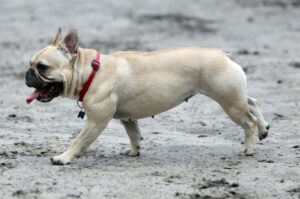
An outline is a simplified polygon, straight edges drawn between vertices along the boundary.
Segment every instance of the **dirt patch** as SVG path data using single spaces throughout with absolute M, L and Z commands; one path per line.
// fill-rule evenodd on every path
M 203 179 L 203 183 L 195 185 L 193 185 L 194 191 L 193 193 L 188 193 L 190 194 L 184 193 L 175 192 L 175 197 L 180 198 L 184 198 L 195 199 L 199 198 L 200 199 L 226 199 L 230 198 L 237 199 L 245 199 L 250 197 L 246 195 L 248 194 L 243 194 L 239 193 L 238 189 L 239 185 L 238 183 L 230 183 L 226 181 L 227 180 L 223 178 L 221 179 L 213 180 Z
M 162 27 L 167 25 L 169 27 L 164 27 L 166 28 L 177 29 L 175 30 L 202 33 L 214 33 L 217 31 L 216 29 L 211 27 L 211 24 L 215 23 L 211 20 L 203 19 L 195 17 L 182 15 L 182 14 L 159 14 L 155 15 L 143 15 L 137 18 L 136 21 L 141 24 L 147 24 L 152 25 L 152 23 L 160 24 Z
M 300 68 L 300 62 L 293 62 L 289 63 L 289 65 L 295 68 Z
M 298 196 L 299 199 L 300 197 L 300 187 L 296 187 L 298 188 L 294 188 L 287 191 L 288 192 L 292 195 L 294 196 Z

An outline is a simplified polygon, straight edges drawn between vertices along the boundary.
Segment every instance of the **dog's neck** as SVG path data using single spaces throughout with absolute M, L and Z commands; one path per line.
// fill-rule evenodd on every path
M 77 99 L 79 96 L 79 94 L 82 89 L 84 84 L 88 79 L 89 76 L 92 71 L 93 70 L 91 66 L 92 60 L 96 58 L 97 51 L 92 49 L 87 49 L 81 48 L 79 47 L 77 51 L 77 55 L 74 59 L 72 65 L 72 76 L 69 81 L 71 82 L 67 85 L 67 96 L 73 98 Z

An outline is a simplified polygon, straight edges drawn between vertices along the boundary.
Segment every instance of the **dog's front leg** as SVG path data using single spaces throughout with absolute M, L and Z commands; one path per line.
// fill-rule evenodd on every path
M 87 121 L 84 127 L 76 138 L 66 151 L 60 155 L 56 156 L 54 156 L 51 160 L 52 164 L 57 165 L 64 165 L 70 163 L 75 157 L 80 155 L 80 153 L 84 150 L 92 143 L 93 143 L 103 130 L 106 126 L 106 124 L 101 124 L 101 125 L 93 123 L 94 122 Z
M 70 163 L 73 159 L 81 154 L 89 145 L 93 143 L 105 128 L 112 117 L 114 113 L 115 107 L 113 103 L 111 103 L 110 99 L 106 99 L 108 100 L 104 100 L 104 103 L 95 103 L 86 110 L 88 118 L 84 127 L 66 151 L 60 155 L 56 156 L 51 159 L 52 164 L 57 165 L 64 165 Z

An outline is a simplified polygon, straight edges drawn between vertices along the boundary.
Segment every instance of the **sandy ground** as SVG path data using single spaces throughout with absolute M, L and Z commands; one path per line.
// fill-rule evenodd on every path
M 139 0 L 67 1 L 50 0 L 42 1 L 2 0 L 0 8 L 0 109 L 0 198 L 196 198 L 216 199 L 225 198 L 300 198 L 300 60 L 299 56 L 300 30 L 300 0 L 275 0 L 232 0 L 228 1 L 212 0 L 197 1 L 193 0 L 162 0 L 143 1 Z M 24 71 L 28 68 L 30 57 L 38 50 L 48 44 L 59 26 L 66 32 L 69 27 L 76 27 L 79 32 L 82 46 L 98 49 L 102 54 L 120 50 L 155 50 L 169 47 L 197 45 L 219 47 L 230 53 L 232 58 L 243 66 L 248 78 L 249 95 L 259 99 L 266 120 L 270 122 L 272 127 L 268 138 L 262 142 L 255 141 L 256 154 L 252 157 L 239 156 L 244 136 L 243 131 L 230 120 L 216 103 L 203 96 L 196 96 L 189 101 L 167 112 L 140 121 L 143 136 L 141 157 L 131 158 L 120 155 L 121 152 L 130 147 L 128 138 L 119 121 L 111 121 L 110 125 L 82 157 L 65 166 L 54 166 L 50 164 L 50 157 L 63 152 L 85 122 L 77 118 L 78 109 L 75 101 L 58 98 L 47 104 L 35 102 L 31 105 L 25 104 L 25 98 L 33 91 L 24 85 Z

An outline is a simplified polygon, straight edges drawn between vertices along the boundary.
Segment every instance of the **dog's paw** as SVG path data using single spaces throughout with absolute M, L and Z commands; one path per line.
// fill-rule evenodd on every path
M 268 131 L 264 131 L 266 132 L 260 133 L 258 135 L 260 141 L 264 139 L 268 136 Z
M 128 150 L 124 152 L 120 153 L 123 155 L 129 156 L 132 157 L 136 157 L 140 155 L 140 154 L 139 150 L 135 150 L 132 149 Z
M 64 159 L 62 155 L 58 155 L 60 156 L 55 156 L 50 159 L 52 164 L 55 165 L 65 165 L 70 163 L 70 161 L 65 158 Z
M 271 124 L 266 123 L 266 129 L 269 130 L 271 126 L 269 125 Z
M 244 148 L 242 152 L 243 155 L 248 156 L 253 156 L 255 153 L 253 149 L 248 148 Z
M 270 129 L 270 124 L 269 124 L 265 122 L 265 124 L 263 128 L 262 126 L 258 133 L 258 137 L 260 141 L 266 138 L 267 138 L 268 134 L 268 130 Z

